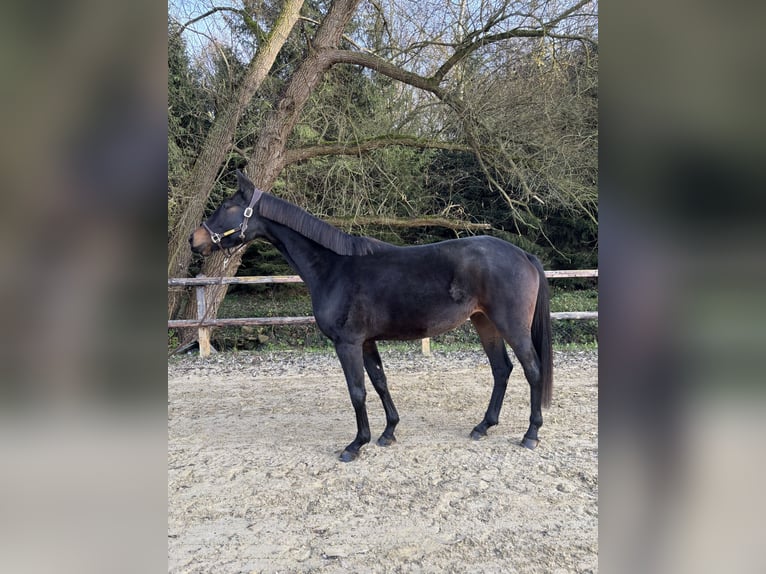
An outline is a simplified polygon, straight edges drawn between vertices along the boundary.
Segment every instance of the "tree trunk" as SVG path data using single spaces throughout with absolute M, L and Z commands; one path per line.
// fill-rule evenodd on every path
M 284 167 L 287 140 L 299 119 L 310 97 L 334 61 L 327 55 L 328 51 L 337 48 L 346 25 L 356 10 L 360 0 L 334 0 L 310 44 L 307 56 L 291 78 L 281 100 L 265 123 L 248 163 L 247 174 L 257 187 L 268 191 Z M 227 259 L 221 252 L 216 252 L 204 261 L 202 271 L 207 276 L 230 276 L 235 274 L 240 264 L 244 249 Z M 227 285 L 206 289 L 206 303 L 210 317 L 215 317 L 225 294 Z
M 242 83 L 230 104 L 218 115 L 184 184 L 184 193 L 188 201 L 172 232 L 168 247 L 168 277 L 186 276 L 191 259 L 191 253 L 187 240 L 192 231 L 200 224 L 208 198 L 218 174 L 233 143 L 237 125 L 244 111 L 268 74 L 278 54 L 297 20 L 304 0 L 286 0 L 281 12 L 268 36 L 251 61 Z M 184 293 L 171 291 L 168 301 L 168 316 L 173 317 L 177 312 Z

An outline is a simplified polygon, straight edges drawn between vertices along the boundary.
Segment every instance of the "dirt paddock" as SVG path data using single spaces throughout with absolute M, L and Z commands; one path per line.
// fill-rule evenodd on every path
M 434 353 L 433 357 L 381 347 L 383 363 L 401 420 L 395 445 L 384 449 L 373 444 L 385 425 L 383 409 L 369 382 L 367 403 L 373 437 L 356 462 L 344 464 L 336 458 L 355 433 L 355 419 L 339 364 L 332 354 L 289 352 L 264 354 L 236 353 L 215 355 L 207 361 L 192 357 L 171 359 L 168 369 L 168 552 L 170 573 L 309 572 L 597 572 L 598 539 L 597 351 L 555 352 L 553 406 L 545 411 L 540 446 L 533 452 L 518 446 L 529 422 L 529 389 L 516 360 L 499 423 L 482 441 L 471 441 L 467 435 L 484 414 L 491 391 L 491 371 L 482 352 Z

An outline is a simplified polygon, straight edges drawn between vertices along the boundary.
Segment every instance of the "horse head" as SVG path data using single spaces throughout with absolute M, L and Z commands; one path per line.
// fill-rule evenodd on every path
M 192 251 L 207 257 L 218 249 L 228 252 L 249 242 L 258 235 L 257 215 L 254 215 L 254 209 L 264 191 L 256 189 L 252 181 L 245 176 L 241 171 L 237 170 L 238 190 L 228 198 L 190 235 L 189 240 Z

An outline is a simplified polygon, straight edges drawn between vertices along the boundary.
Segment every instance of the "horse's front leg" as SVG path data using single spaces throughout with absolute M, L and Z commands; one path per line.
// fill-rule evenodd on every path
M 382 363 L 375 341 L 369 340 L 363 346 L 363 355 L 364 365 L 370 379 L 382 402 L 385 412 L 387 424 L 385 430 L 379 438 L 377 442 L 378 446 L 390 446 L 396 442 L 394 432 L 395 428 L 399 421 L 399 416 L 395 407 L 387 386 L 386 376 L 383 370 Z
M 357 436 L 344 450 L 340 456 L 340 461 L 347 462 L 355 460 L 358 456 L 360 448 L 369 442 L 371 437 L 365 402 L 366 398 L 362 344 L 336 343 L 335 348 L 343 369 L 353 407 L 355 411 L 357 426 Z

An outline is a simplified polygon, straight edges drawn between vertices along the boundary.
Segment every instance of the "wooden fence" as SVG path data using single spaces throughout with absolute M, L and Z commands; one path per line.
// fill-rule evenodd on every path
M 316 323 L 314 316 L 290 317 L 214 318 L 207 318 L 205 291 L 206 286 L 215 285 L 246 284 L 252 285 L 269 284 L 302 283 L 300 276 L 253 276 L 231 277 L 206 277 L 201 275 L 194 278 L 168 278 L 168 287 L 196 287 L 197 319 L 177 320 L 168 320 L 168 328 L 197 328 L 200 356 L 207 357 L 211 354 L 210 337 L 211 327 L 232 326 L 262 326 L 308 324 Z M 546 277 L 550 279 L 567 278 L 598 278 L 598 269 L 594 270 L 562 270 L 546 271 Z M 551 318 L 555 320 L 598 319 L 598 312 L 551 312 Z M 430 354 L 430 339 L 422 339 L 423 354 Z

